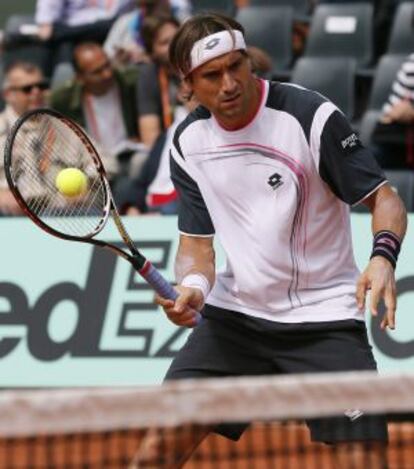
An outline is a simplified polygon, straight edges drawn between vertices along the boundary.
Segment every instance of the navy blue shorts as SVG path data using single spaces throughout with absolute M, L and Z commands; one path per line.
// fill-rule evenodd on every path
M 165 380 L 218 377 L 268 375 L 320 372 L 337 372 L 359 370 L 377 370 L 376 363 L 369 345 L 365 323 L 354 319 L 340 321 L 292 324 L 275 322 L 251 317 L 243 314 L 206 305 L 203 312 L 203 320 L 189 336 L 187 341 L 173 361 L 166 375 Z M 307 422 L 311 432 L 312 440 L 333 443 L 341 441 L 388 441 L 386 417 L 362 415 L 357 418 L 344 416 L 336 418 L 312 419 Z M 236 441 L 246 428 L 248 423 L 219 425 L 214 431 Z

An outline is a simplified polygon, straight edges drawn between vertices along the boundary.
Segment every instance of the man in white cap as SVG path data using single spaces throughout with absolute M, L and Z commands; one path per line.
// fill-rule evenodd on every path
M 249 375 L 376 370 L 376 364 L 368 341 L 364 319 L 366 291 L 371 288 L 369 310 L 377 316 L 379 301 L 383 299 L 386 308 L 381 327 L 395 328 L 396 290 L 394 272 L 400 247 L 406 228 L 406 211 L 400 199 L 392 190 L 372 155 L 363 147 L 340 110 L 320 94 L 294 85 L 258 79 L 251 71 L 242 27 L 234 19 L 212 14 L 194 16 L 182 25 L 170 48 L 170 60 L 200 104 L 176 130 L 171 151 L 171 175 L 178 193 L 180 241 L 176 261 L 176 274 L 178 297 L 175 301 L 158 298 L 170 320 L 181 326 L 196 327 L 196 312 L 201 311 L 203 317 L 175 358 L 166 376 L 167 380 Z M 366 468 L 367 456 L 375 468 L 386 467 L 386 419 L 348 412 L 339 419 L 308 422 L 313 440 L 338 446 L 338 467 Z M 162 463 L 151 465 L 160 455 L 156 432 L 148 435 L 136 459 L 136 467 L 181 467 L 204 436 L 213 431 L 237 440 L 247 425 L 224 425 L 187 438 L 178 459 L 164 450 Z M 348 207 L 363 202 L 372 212 L 373 248 L 367 268 L 360 275 L 354 261 Z M 226 254 L 226 266 L 216 274 L 213 242 L 216 233 Z M 345 442 L 361 452 L 342 450 Z M 367 441 L 371 443 L 367 453 L 362 450 Z

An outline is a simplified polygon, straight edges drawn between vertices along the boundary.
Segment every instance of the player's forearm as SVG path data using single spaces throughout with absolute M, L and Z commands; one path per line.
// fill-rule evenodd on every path
M 398 195 L 393 191 L 389 185 L 385 185 L 378 190 L 374 195 L 371 204 L 366 204 L 370 207 L 372 214 L 372 230 L 374 234 L 384 230 L 390 231 L 399 237 L 402 242 L 405 235 L 407 224 L 407 214 L 403 203 Z
M 213 244 L 213 238 L 190 237 L 181 235 L 179 246 L 177 253 L 175 265 L 175 274 L 177 283 L 182 283 L 183 279 L 191 275 L 197 275 L 201 274 L 208 282 L 210 287 L 214 286 L 215 278 L 215 254 Z

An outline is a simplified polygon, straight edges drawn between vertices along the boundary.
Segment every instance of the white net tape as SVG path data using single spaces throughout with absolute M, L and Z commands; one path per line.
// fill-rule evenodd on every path
M 202 424 L 246 421 L 296 419 L 341 415 L 348 410 L 361 410 L 365 413 L 401 413 L 414 411 L 414 375 L 402 374 L 379 376 L 372 372 L 353 372 L 349 373 L 295 375 L 289 376 L 226 378 L 206 380 L 190 380 L 171 382 L 159 387 L 53 390 L 29 391 L 3 391 L 0 395 L 0 435 L 9 437 L 39 434 L 51 434 L 154 427 L 166 427 L 189 423 Z

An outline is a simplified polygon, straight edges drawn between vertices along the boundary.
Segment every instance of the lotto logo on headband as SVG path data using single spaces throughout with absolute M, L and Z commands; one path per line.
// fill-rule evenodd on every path
M 228 31 L 226 30 L 212 34 L 201 39 L 194 44 L 191 53 L 191 65 L 190 72 L 207 62 L 215 58 L 233 51 L 236 50 L 246 50 L 246 44 L 243 35 L 241 31 L 235 30 Z
M 219 38 L 215 38 L 213 39 L 212 39 L 205 45 L 205 49 L 210 50 L 214 49 L 220 42 L 220 40 Z

